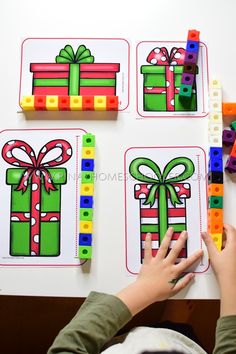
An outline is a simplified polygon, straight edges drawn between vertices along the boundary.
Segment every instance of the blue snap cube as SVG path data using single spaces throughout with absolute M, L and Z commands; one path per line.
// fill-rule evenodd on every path
M 82 159 L 82 171 L 94 171 L 94 160 L 92 159 Z
M 189 41 L 188 39 L 186 49 L 187 53 L 188 52 L 198 53 L 199 49 L 199 42 L 195 41 Z
M 222 158 L 220 159 L 210 159 L 209 162 L 209 172 L 223 172 L 223 162 Z
M 209 155 L 210 160 L 215 160 L 222 159 L 223 154 L 223 150 L 222 147 L 210 147 L 209 154 Z
M 92 244 L 92 234 L 90 234 L 80 233 L 79 236 L 79 245 L 87 246 L 91 246 Z
M 81 196 L 80 199 L 80 207 L 83 208 L 92 208 L 93 206 L 93 197 L 91 196 Z

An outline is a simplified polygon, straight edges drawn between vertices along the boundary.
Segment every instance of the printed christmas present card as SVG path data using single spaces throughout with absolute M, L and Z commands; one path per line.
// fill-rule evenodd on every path
M 137 68 L 137 109 L 140 116 L 145 117 L 205 117 L 208 112 L 208 78 L 207 55 L 207 49 L 204 43 L 200 43 L 199 53 L 192 93 L 190 102 L 186 105 L 183 101 L 179 100 L 179 93 L 184 64 L 186 42 L 157 42 L 145 41 L 139 43 L 137 47 L 137 56 L 136 60 Z
M 65 97 L 84 96 L 118 96 L 119 110 L 123 110 L 128 107 L 129 101 L 129 43 L 123 39 L 105 39 L 71 38 L 66 39 L 54 38 L 29 38 L 24 41 L 22 45 L 21 80 L 20 85 L 19 104 L 23 98 L 32 95 L 46 97 L 44 96 Z
M 0 142 L 1 156 L 0 160 L 1 174 L 0 192 L 1 196 L 0 210 L 1 214 L 0 226 L 1 231 L 0 265 L 80 265 L 78 240 L 80 223 L 80 201 L 81 193 L 80 189 L 82 161 L 88 161 L 83 159 L 82 143 L 86 132 L 81 129 L 22 129 L 20 130 L 5 130 L 0 133 Z
M 159 147 L 131 148 L 126 151 L 125 158 L 125 171 L 126 175 L 125 190 L 126 230 L 126 264 L 128 272 L 136 274 L 139 270 L 144 256 L 144 243 L 147 233 L 151 233 L 152 239 L 152 251 L 154 256 L 157 252 L 162 242 L 168 227 L 172 226 L 174 230 L 170 248 L 174 246 L 183 230 L 187 230 L 189 234 L 189 238 L 178 256 L 178 261 L 180 261 L 199 249 L 205 249 L 200 235 L 202 231 L 206 229 L 207 202 L 206 181 L 206 169 L 205 152 L 199 147 L 187 147 Z M 206 251 L 200 262 L 192 270 L 196 272 L 205 272 L 209 265 Z

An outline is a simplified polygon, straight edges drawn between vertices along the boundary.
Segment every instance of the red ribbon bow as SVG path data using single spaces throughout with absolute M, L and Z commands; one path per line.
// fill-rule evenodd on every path
M 72 150 L 71 146 L 67 141 L 59 139 L 60 140 L 53 140 L 45 144 L 41 149 L 37 157 L 32 147 L 25 142 L 20 140 L 16 140 L 8 141 L 4 146 L 2 150 L 2 158 L 8 163 L 14 166 L 27 168 L 23 174 L 19 183 L 17 190 L 23 193 L 27 190 L 30 181 L 31 179 L 31 195 L 30 216 L 26 213 L 16 212 L 18 213 L 12 213 L 11 218 L 12 221 L 27 221 L 27 218 L 30 218 L 30 245 L 31 255 L 39 255 L 40 231 L 40 221 L 59 221 L 60 217 L 59 213 L 41 213 L 41 175 L 43 178 L 44 186 L 48 194 L 52 190 L 57 190 L 53 183 L 51 176 L 47 168 L 50 167 L 62 165 L 70 159 L 72 155 Z M 42 162 L 45 156 L 51 151 L 57 148 L 61 148 L 61 154 L 55 158 L 47 162 Z M 24 161 L 14 155 L 14 151 L 12 151 L 17 149 L 23 151 L 28 157 L 31 162 Z
M 178 94 L 179 92 L 177 88 L 175 88 L 174 71 L 174 66 L 179 65 L 183 65 L 185 56 L 185 49 L 173 47 L 169 54 L 167 49 L 164 47 L 155 47 L 149 54 L 147 58 L 147 62 L 153 65 L 165 66 L 165 71 L 166 87 L 160 87 L 148 88 L 144 87 L 144 93 L 166 94 L 166 107 L 167 111 L 175 111 L 175 94 Z
M 170 52 L 170 55 L 168 52 L 167 48 L 163 47 L 159 48 L 160 47 L 155 47 L 149 54 L 147 58 L 147 62 L 154 65 L 183 65 L 184 63 L 185 53 L 185 49 L 183 48 L 179 48 L 173 47 Z

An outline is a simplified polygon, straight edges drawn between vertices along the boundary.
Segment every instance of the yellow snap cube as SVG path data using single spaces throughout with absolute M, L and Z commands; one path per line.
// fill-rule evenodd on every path
M 211 236 L 218 250 L 221 251 L 222 245 L 222 234 L 220 233 L 218 234 L 211 234 Z
M 213 112 L 215 113 L 210 113 L 209 118 L 210 122 L 211 122 L 218 123 L 216 124 L 222 123 L 222 118 L 223 120 L 222 115 L 222 113 L 218 112 Z
M 95 155 L 95 148 L 93 147 L 83 147 L 82 150 L 82 158 L 87 159 L 94 159 Z
M 84 196 L 93 196 L 94 192 L 94 184 L 89 183 L 85 183 L 83 184 L 82 182 L 81 187 L 81 195 Z
M 102 111 L 106 110 L 106 96 L 94 96 L 94 110 L 102 110 Z
M 70 109 L 73 110 L 82 110 L 82 96 L 70 96 Z
M 58 110 L 58 96 L 54 96 L 51 95 L 47 96 L 46 97 L 46 109 L 50 111 L 51 110 Z
M 93 231 L 93 225 L 92 221 L 80 221 L 80 233 L 92 233 Z
M 212 79 L 214 80 L 210 81 L 210 83 L 209 87 L 212 88 L 216 88 L 220 89 L 221 88 L 221 84 L 219 80 L 217 79 Z
M 33 95 L 31 96 L 23 96 L 22 101 L 20 103 L 21 108 L 24 110 L 35 110 L 34 105 L 34 97 Z

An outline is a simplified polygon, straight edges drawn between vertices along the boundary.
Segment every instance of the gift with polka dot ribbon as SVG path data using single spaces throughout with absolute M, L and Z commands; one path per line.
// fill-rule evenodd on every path
M 164 47 L 155 47 L 149 54 L 146 60 L 150 65 L 141 65 L 141 74 L 143 74 L 143 95 L 144 99 L 143 106 L 143 111 L 197 111 L 196 86 L 196 80 L 193 85 L 193 93 L 191 101 L 188 107 L 184 106 L 179 99 L 179 92 L 184 65 L 185 49 L 173 47 L 170 52 Z
M 65 163 L 72 157 L 72 150 L 71 145 L 65 140 L 59 139 L 50 141 L 43 146 L 37 156 L 31 146 L 26 142 L 19 140 L 12 140 L 7 142 L 2 149 L 2 156 L 5 161 L 16 168 L 7 168 L 6 179 L 7 185 L 11 185 L 11 199 L 10 203 L 11 207 L 10 218 L 10 256 L 58 256 L 60 253 L 60 220 L 61 198 L 61 185 L 66 184 L 67 172 L 65 168 L 59 168 L 55 167 Z M 48 157 L 49 161 L 46 160 L 47 153 L 54 154 L 55 158 Z
M 143 258 L 144 244 L 147 232 L 152 234 L 152 246 L 153 256 L 157 253 L 168 227 L 173 226 L 174 232 L 171 244 L 171 249 L 178 238 L 181 232 L 187 229 L 186 216 L 186 199 L 191 198 L 191 192 L 190 183 L 184 182 L 194 174 L 194 163 L 188 158 L 184 157 L 180 157 L 172 160 L 165 166 L 162 174 L 158 165 L 153 161 L 147 158 L 137 158 L 133 160 L 130 166 L 130 173 L 133 178 L 144 183 L 135 184 L 134 189 L 134 198 L 139 200 L 140 220 L 140 232 L 141 258 Z M 184 247 L 179 254 L 179 258 L 187 258 L 187 247 Z M 180 166 L 185 169 L 179 174 L 173 174 L 173 169 Z M 152 172 L 145 174 L 141 173 L 142 168 L 147 168 Z M 182 183 L 178 182 L 185 181 Z

